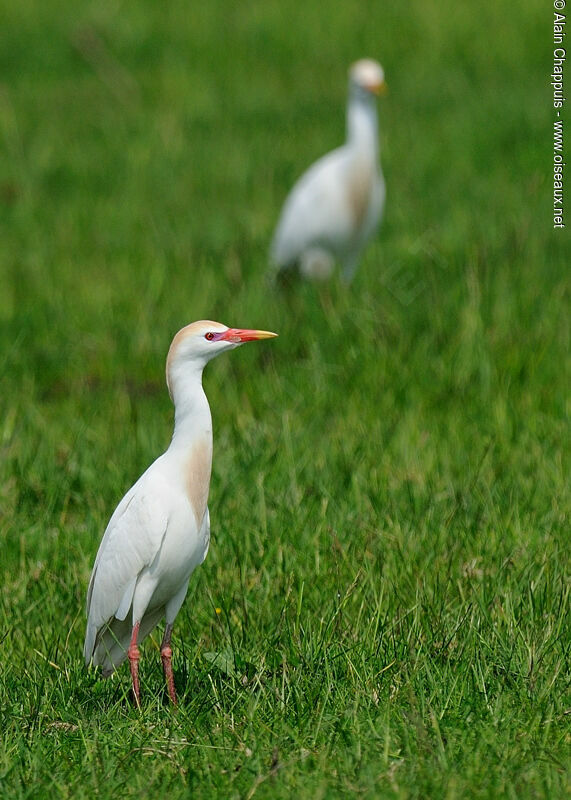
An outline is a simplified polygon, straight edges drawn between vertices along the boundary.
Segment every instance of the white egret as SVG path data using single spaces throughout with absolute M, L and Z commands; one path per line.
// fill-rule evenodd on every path
M 230 328 L 217 322 L 199 321 L 186 326 L 175 335 L 169 350 L 166 365 L 167 386 L 175 407 L 174 433 L 169 447 L 144 473 L 121 500 L 109 522 L 98 551 L 90 580 L 87 598 L 87 627 L 84 648 L 85 663 L 101 666 L 104 676 L 110 675 L 125 659 L 129 659 L 135 702 L 140 706 L 140 694 L 138 670 L 139 652 L 138 645 L 164 616 L 166 625 L 161 647 L 161 656 L 170 699 L 177 702 L 171 663 L 171 637 L 174 620 L 183 603 L 192 572 L 206 558 L 210 537 L 208 498 L 212 457 L 212 423 L 209 405 L 202 386 L 202 374 L 207 361 L 246 342 L 273 337 L 278 334 L 265 331 Z
M 362 250 L 375 231 L 381 219 L 385 197 L 385 185 L 380 166 L 376 96 L 386 89 L 383 69 L 375 60 L 363 59 L 354 63 L 349 70 L 349 92 L 347 110 L 347 138 L 345 144 L 322 157 L 309 168 L 296 183 L 286 199 L 273 239 L 270 256 L 274 271 L 278 274 L 297 266 L 302 276 L 323 280 L 331 275 L 336 260 L 342 264 L 342 277 L 349 283 L 353 278 Z

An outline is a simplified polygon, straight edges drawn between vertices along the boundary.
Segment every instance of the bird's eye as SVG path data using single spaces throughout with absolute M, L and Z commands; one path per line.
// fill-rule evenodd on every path
M 205 339 L 209 340 L 210 341 L 214 339 L 214 333 L 212 332 L 207 332 L 205 335 Z

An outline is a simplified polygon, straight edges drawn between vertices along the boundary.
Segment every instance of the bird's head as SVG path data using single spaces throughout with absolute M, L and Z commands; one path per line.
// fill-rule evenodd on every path
M 351 65 L 349 72 L 350 86 L 353 91 L 370 95 L 380 95 L 386 93 L 387 87 L 385 82 L 384 71 L 380 64 L 376 61 L 372 59 L 360 59 Z
M 188 325 L 180 330 L 173 339 L 167 356 L 166 371 L 167 385 L 172 398 L 173 392 L 173 385 L 179 373 L 187 373 L 191 370 L 201 372 L 207 362 L 224 351 L 233 349 L 244 343 L 263 339 L 275 337 L 279 334 L 262 330 L 230 328 L 220 323 L 207 320 L 202 320 Z

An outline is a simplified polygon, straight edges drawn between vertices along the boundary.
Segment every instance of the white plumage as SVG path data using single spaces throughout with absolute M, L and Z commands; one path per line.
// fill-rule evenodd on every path
M 275 271 L 280 272 L 297 266 L 303 276 L 317 279 L 330 277 L 336 260 L 341 263 L 343 278 L 348 282 L 352 279 L 362 250 L 379 225 L 384 205 L 385 187 L 380 165 L 376 97 L 385 87 L 383 69 L 377 62 L 369 59 L 363 59 L 353 64 L 349 72 L 349 93 L 347 109 L 347 139 L 344 145 L 322 157 L 306 171 L 293 187 L 285 202 L 273 239 L 270 257 Z
M 209 515 L 207 505 L 212 457 L 212 423 L 209 405 L 202 387 L 202 372 L 207 362 L 220 353 L 246 342 L 276 336 L 270 332 L 231 328 L 212 321 L 200 321 L 183 328 L 174 338 L 169 351 L 166 368 L 168 388 L 175 407 L 175 425 L 170 447 L 146 471 L 121 500 L 110 520 L 99 548 L 90 580 L 87 598 L 87 627 L 84 648 L 85 663 L 101 666 L 106 677 L 129 656 L 136 703 L 140 702 L 138 674 L 138 644 L 165 616 L 166 626 L 161 652 L 170 698 L 177 703 L 172 673 L 170 641 L 174 620 L 184 600 L 192 572 L 207 556 L 210 536 Z

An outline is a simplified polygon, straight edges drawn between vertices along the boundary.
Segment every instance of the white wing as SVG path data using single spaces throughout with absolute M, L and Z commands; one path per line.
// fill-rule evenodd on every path
M 334 253 L 338 253 L 353 232 L 353 219 L 348 206 L 347 185 L 350 166 L 350 153 L 345 145 L 322 157 L 306 171 L 294 186 L 287 198 L 277 227 L 272 246 L 272 261 L 279 267 L 286 267 L 296 261 L 307 247 L 322 245 Z
M 87 629 L 84 650 L 85 659 L 87 663 L 91 660 L 98 632 L 114 617 L 124 619 L 129 611 L 137 580 L 143 570 L 150 566 L 160 551 L 161 545 L 168 526 L 168 515 L 162 492 L 163 487 L 159 472 L 154 468 L 156 461 L 143 475 L 124 497 L 112 516 L 98 551 L 89 586 L 87 600 Z M 154 473 L 149 481 L 150 472 Z

